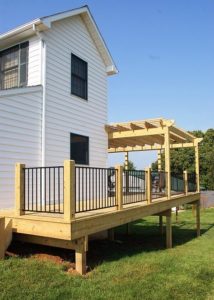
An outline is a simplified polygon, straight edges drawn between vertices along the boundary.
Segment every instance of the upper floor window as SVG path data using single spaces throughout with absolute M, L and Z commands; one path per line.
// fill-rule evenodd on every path
M 28 71 L 28 56 L 29 42 L 25 42 L 20 44 L 2 51 L 0 53 L 0 90 L 8 89 L 18 87 L 23 87 L 27 85 Z
M 73 54 L 71 54 L 71 93 L 84 99 L 87 100 L 88 96 L 88 85 L 87 80 L 88 74 L 87 76 L 88 70 L 87 62 L 86 62 Z

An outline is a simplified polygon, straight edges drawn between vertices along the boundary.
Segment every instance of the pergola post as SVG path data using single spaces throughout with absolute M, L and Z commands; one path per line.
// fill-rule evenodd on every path
M 125 162 L 124 167 L 125 171 L 128 171 L 129 165 L 128 167 L 129 161 L 129 152 L 125 152 Z M 125 184 L 126 188 L 126 193 L 130 192 L 129 191 L 129 176 L 128 172 L 125 172 L 125 180 L 126 186 Z
M 151 169 L 150 167 L 145 170 L 146 172 L 146 199 L 148 204 L 151 204 L 152 200 L 152 186 L 151 173 Z
M 184 181 L 184 192 L 186 196 L 188 193 L 188 173 L 186 169 L 183 173 Z
M 129 154 L 129 152 L 125 152 L 125 165 L 124 163 L 125 167 L 125 170 L 128 170 Z
M 196 191 L 199 192 L 200 192 L 200 183 L 199 168 L 199 147 L 198 142 L 195 146 L 195 164 L 196 180 Z
M 161 150 L 158 150 L 158 171 L 160 172 L 162 169 L 161 154 Z
M 171 197 L 171 176 L 170 159 L 170 134 L 169 127 L 166 127 L 165 130 L 164 138 L 165 146 L 165 172 L 167 173 L 166 176 L 167 177 L 166 184 L 167 198 L 170 199 Z

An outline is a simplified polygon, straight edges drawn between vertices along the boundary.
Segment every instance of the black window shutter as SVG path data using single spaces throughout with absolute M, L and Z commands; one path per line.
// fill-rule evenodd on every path
M 29 46 L 29 42 L 25 42 L 20 45 L 20 73 L 19 78 L 20 78 L 19 82 L 20 86 L 25 86 L 27 85 L 28 73 L 28 60 Z

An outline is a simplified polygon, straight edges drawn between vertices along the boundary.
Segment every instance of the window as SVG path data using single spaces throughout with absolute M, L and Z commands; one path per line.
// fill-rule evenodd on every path
M 25 42 L 25 43 L 20 44 L 0 52 L 0 90 L 8 89 L 18 87 L 23 87 L 27 85 L 28 69 L 28 54 L 29 42 Z
M 84 61 L 73 54 L 71 54 L 71 92 L 72 94 L 80 97 L 87 100 L 88 95 L 87 78 L 87 62 Z
M 81 164 L 88 165 L 89 163 L 89 138 L 85 136 L 75 134 L 71 133 L 70 136 L 70 156 L 71 160 L 75 160 L 76 164 Z

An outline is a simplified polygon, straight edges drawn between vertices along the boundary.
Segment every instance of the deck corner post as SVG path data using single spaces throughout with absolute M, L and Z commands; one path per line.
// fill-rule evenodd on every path
M 183 173 L 184 183 L 184 192 L 186 196 L 188 193 L 188 172 L 186 169 Z
M 73 219 L 75 218 L 75 161 L 71 160 L 65 160 L 64 163 L 64 219 L 69 222 Z
M 166 247 L 167 249 L 172 248 L 172 229 L 171 214 L 171 209 L 167 212 L 166 217 Z
M 75 257 L 76 271 L 81 275 L 85 275 L 86 273 L 86 252 L 88 249 L 88 242 L 86 237 L 84 237 L 79 239 L 78 239 L 76 244 L 75 253 Z
M 116 196 L 117 208 L 118 210 L 122 210 L 123 208 L 123 166 L 119 165 L 117 165 L 115 166 L 116 174 Z
M 25 164 L 17 163 L 16 162 L 15 169 L 15 212 L 16 216 L 20 216 L 24 214 L 24 182 L 25 178 L 24 173 Z
M 150 204 L 152 201 L 152 188 L 151 173 L 151 169 L 149 166 L 148 169 L 147 167 L 145 171 L 146 173 L 146 179 L 147 177 L 146 184 L 146 199 L 148 204 Z

